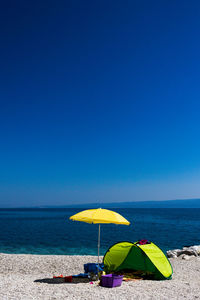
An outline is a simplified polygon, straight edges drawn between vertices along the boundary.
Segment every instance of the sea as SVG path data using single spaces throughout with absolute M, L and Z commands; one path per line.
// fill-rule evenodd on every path
M 98 225 L 79 222 L 69 220 L 69 217 L 84 209 L 79 208 L 39 208 L 35 209 L 0 209 L 0 253 L 6 253 L 29 254 L 56 255 L 97 255 Z M 142 208 L 119 208 L 114 210 L 122 215 L 131 222 L 130 226 L 110 224 L 101 224 L 101 242 L 100 255 L 104 255 L 108 248 L 116 242 L 125 241 L 135 242 L 141 239 L 146 239 L 155 243 L 165 252 L 170 249 L 182 248 L 183 246 L 200 245 L 200 209 L 182 209 L 158 208 L 154 209 Z

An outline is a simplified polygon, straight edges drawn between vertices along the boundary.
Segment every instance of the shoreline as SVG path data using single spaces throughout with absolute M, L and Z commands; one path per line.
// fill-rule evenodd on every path
M 8 252 L 0 252 L 0 255 L 25 255 L 42 256 L 78 256 L 83 257 L 87 256 L 92 257 L 96 257 L 97 255 L 97 250 L 95 254 L 76 254 L 78 253 L 70 254 L 66 254 L 64 253 L 60 254 L 56 253 L 58 254 L 36 253 L 22 253 L 16 252 L 18 253 Z M 169 258 L 177 257 L 176 256 L 178 254 L 175 252 L 178 252 L 182 251 L 182 249 L 192 249 L 198 250 L 200 256 L 200 245 L 192 245 L 190 246 L 185 246 L 181 248 L 162 250 L 164 249 L 160 248 L 165 255 Z M 104 255 L 108 249 L 108 248 L 104 251 L 103 250 L 101 251 L 104 252 Z M 176 255 L 171 255 L 171 253 L 175 253 L 174 252 L 176 253 Z M 103 258 L 105 256 L 103 255 L 99 255 Z M 195 247 L 199 248 L 199 249 L 195 249 Z
M 97 256 L 83 255 L 54 255 L 20 254 L 8 254 L 0 253 L 0 261 L 1 265 L 0 272 L 0 291 L 1 299 L 11 300 L 12 299 L 21 299 L 25 300 L 34 299 L 81 299 L 118 299 L 116 300 L 126 299 L 198 299 L 200 295 L 199 279 L 200 273 L 200 257 L 191 257 L 190 260 L 184 260 L 180 257 L 170 259 L 174 272 L 171 280 L 157 281 L 147 280 L 143 280 L 131 282 L 123 282 L 121 287 L 110 289 L 98 286 L 96 281 L 92 284 L 80 280 L 75 283 L 67 283 L 53 284 L 49 281 L 53 276 L 62 274 L 65 276 L 75 275 L 83 272 L 83 264 L 90 262 L 97 262 Z

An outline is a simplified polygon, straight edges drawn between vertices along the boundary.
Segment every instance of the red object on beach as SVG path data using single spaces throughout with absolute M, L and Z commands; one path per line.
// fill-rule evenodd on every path
M 63 275 L 58 275 L 60 276 L 53 276 L 53 279 L 55 283 L 64 283 L 65 281 L 65 277 L 64 279 Z
M 65 282 L 72 282 L 72 276 L 66 276 L 65 278 Z
M 53 278 L 63 278 L 63 275 L 58 275 L 60 276 L 53 276 Z

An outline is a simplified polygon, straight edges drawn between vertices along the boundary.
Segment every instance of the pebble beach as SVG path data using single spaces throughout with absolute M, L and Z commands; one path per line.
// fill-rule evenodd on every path
M 174 273 L 171 280 L 158 281 L 146 280 L 141 280 L 126 282 L 122 281 L 122 286 L 110 289 L 99 286 L 97 280 L 92 283 L 85 279 L 80 279 L 76 278 L 72 283 L 56 283 L 52 281 L 53 276 L 62 274 L 65 276 L 77 274 L 83 272 L 83 264 L 97 261 L 97 257 L 93 256 L 76 256 L 54 255 L 40 255 L 18 254 L 0 254 L 0 299 L 3 300 L 15 299 L 19 300 L 40 299 L 48 300 L 65 299 L 110 299 L 108 300 L 132 299 L 200 299 L 200 257 L 191 257 L 188 261 L 181 258 L 170 258 Z

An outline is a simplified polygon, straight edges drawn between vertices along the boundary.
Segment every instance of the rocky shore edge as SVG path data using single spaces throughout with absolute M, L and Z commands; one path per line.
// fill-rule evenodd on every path
M 176 249 L 167 251 L 167 257 L 170 258 L 181 258 L 185 260 L 188 260 L 192 258 L 193 257 L 200 257 L 200 245 L 196 245 L 192 246 L 185 246 L 181 249 Z

